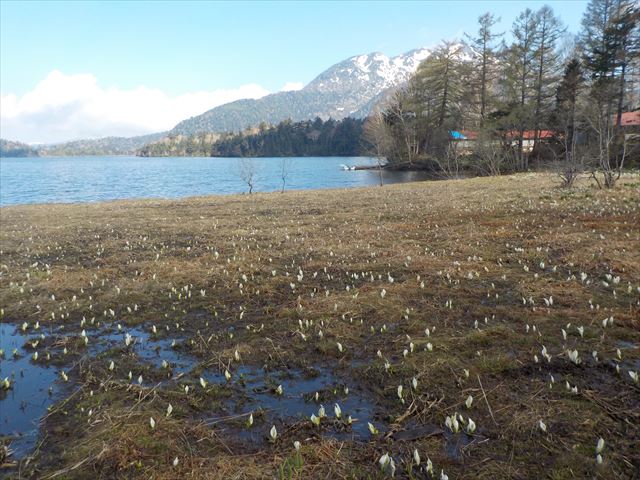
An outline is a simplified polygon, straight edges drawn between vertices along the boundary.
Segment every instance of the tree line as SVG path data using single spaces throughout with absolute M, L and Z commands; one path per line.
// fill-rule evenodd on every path
M 358 156 L 366 153 L 362 141 L 364 120 L 348 118 L 338 121 L 331 119 L 324 121 L 319 118 L 312 120 L 297 122 L 286 120 L 272 126 L 262 123 L 259 127 L 247 129 L 243 132 L 224 134 L 203 134 L 191 136 L 178 136 L 147 145 L 137 153 L 142 156 L 182 155 L 191 156 L 235 157 L 346 156 Z
M 37 150 L 29 145 L 24 143 L 2 139 L 0 139 L 0 157 L 32 157 L 40 155 Z
M 442 42 L 421 65 L 406 87 L 395 92 L 385 105 L 370 116 L 364 128 L 364 133 L 373 154 L 384 158 L 395 168 L 434 168 L 446 174 L 457 175 L 461 169 L 472 169 L 485 174 L 498 174 L 509 171 L 521 171 L 547 163 L 555 164 L 569 184 L 580 171 L 589 171 L 603 186 L 612 187 L 630 156 L 638 163 L 638 130 L 621 125 L 624 113 L 640 108 L 640 37 L 638 4 L 628 0 L 591 0 L 583 16 L 581 33 L 575 37 L 570 36 L 562 22 L 549 5 L 534 11 L 527 9 L 520 13 L 511 26 L 509 44 L 504 40 L 505 32 L 495 31 L 499 18 L 490 13 L 479 16 L 477 33 L 467 35 L 464 42 Z

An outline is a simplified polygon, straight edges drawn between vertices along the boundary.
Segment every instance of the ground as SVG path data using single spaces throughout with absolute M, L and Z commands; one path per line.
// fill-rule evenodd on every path
M 37 439 L 22 453 L 6 456 L 0 475 L 16 478 L 385 478 L 514 479 L 537 478 L 638 478 L 640 455 L 640 293 L 640 176 L 628 173 L 614 190 L 599 190 L 586 179 L 573 190 L 558 189 L 556 178 L 543 173 L 433 182 L 344 190 L 2 208 L 0 298 L 5 336 L 18 344 L 15 352 L 5 350 L 0 361 L 15 368 L 0 398 L 0 411 L 41 377 L 48 382 L 35 396 L 48 397 Z M 16 451 L 20 441 L 6 437 L 4 443 Z

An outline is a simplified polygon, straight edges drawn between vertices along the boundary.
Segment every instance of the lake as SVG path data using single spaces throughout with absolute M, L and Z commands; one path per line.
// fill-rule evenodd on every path
M 234 194 L 248 191 L 247 185 L 240 178 L 240 158 L 182 157 L 162 157 L 158 158 L 87 156 L 88 157 L 0 158 L 0 206 L 20 204 L 86 202 L 135 198 L 177 198 L 191 196 L 215 194 Z M 286 188 L 291 190 L 359 187 L 378 184 L 379 179 L 377 170 L 342 171 L 341 165 L 375 165 L 377 160 L 367 157 L 288 157 Z M 255 170 L 255 192 L 279 191 L 282 183 L 280 174 L 282 158 L 255 158 L 250 160 Z M 423 180 L 428 176 L 423 172 L 396 172 L 384 171 L 384 183 L 396 183 Z

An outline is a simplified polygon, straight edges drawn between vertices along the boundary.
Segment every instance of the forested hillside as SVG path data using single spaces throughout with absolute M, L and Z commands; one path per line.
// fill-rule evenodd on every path
M 27 144 L 15 141 L 0 139 L 0 157 L 25 157 L 38 156 L 37 149 Z
M 136 152 L 136 156 L 151 157 L 188 156 L 202 157 L 211 156 L 212 145 L 221 138 L 221 134 L 206 133 L 196 135 L 169 135 L 149 144 L 145 145 Z
M 263 123 L 260 127 L 247 130 L 241 133 L 224 135 L 204 134 L 189 136 L 180 135 L 169 137 L 145 146 L 137 154 L 141 156 L 207 156 L 230 157 L 319 156 L 355 156 L 365 154 L 362 139 L 364 120 L 346 118 L 340 121 L 330 120 L 324 121 L 317 117 L 314 121 L 293 122 L 289 120 L 281 122 L 275 126 L 268 126 Z
M 107 137 L 96 139 L 88 139 L 73 141 L 57 144 L 38 147 L 39 156 L 66 156 L 119 155 L 133 155 L 140 148 L 146 144 L 161 139 L 164 133 L 155 133 L 147 135 L 132 137 Z

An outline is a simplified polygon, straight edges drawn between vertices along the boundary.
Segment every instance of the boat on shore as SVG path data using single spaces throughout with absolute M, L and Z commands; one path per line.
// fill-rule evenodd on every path
M 347 171 L 366 170 L 376 170 L 380 167 L 377 165 L 356 165 L 350 166 L 342 164 L 340 166 L 343 171 Z M 381 167 L 384 169 L 384 166 Z

